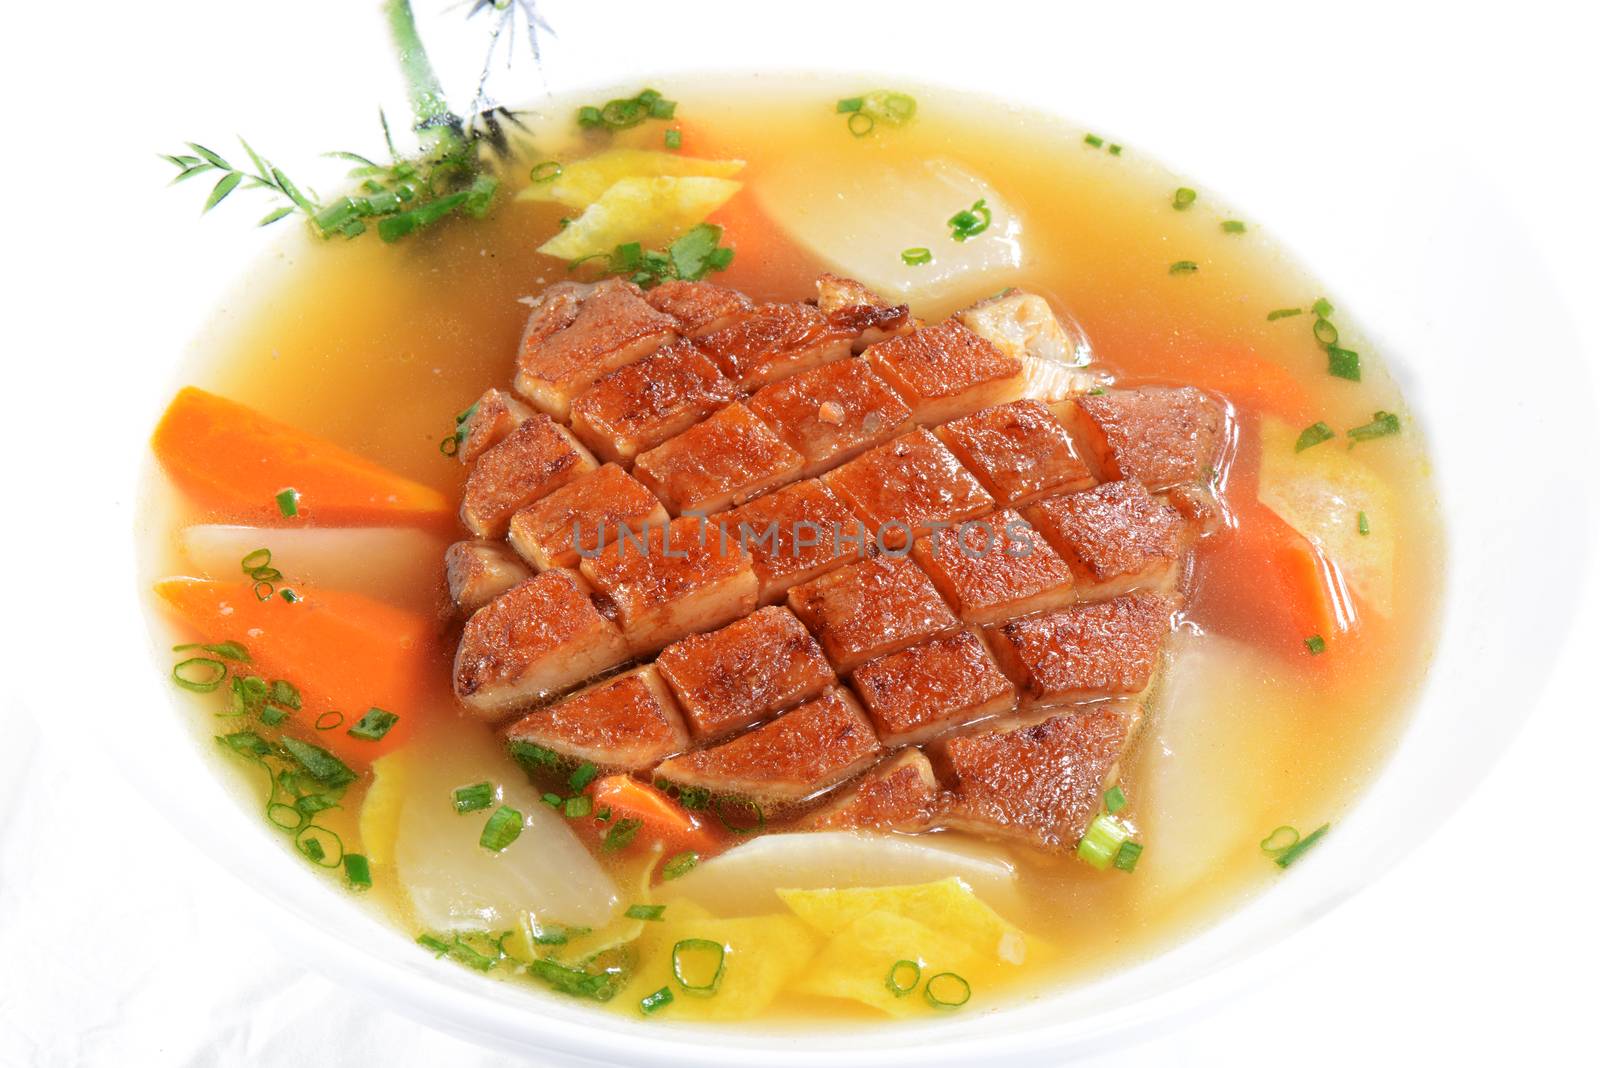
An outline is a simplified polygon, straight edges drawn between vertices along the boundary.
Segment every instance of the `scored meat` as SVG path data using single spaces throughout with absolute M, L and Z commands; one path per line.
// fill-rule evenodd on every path
M 458 421 L 459 456 L 469 468 L 461 518 L 473 537 L 449 547 L 449 590 L 465 618 L 453 685 L 466 709 L 504 726 L 508 743 L 541 752 L 540 766 L 567 761 L 643 776 L 691 801 L 755 806 L 762 828 L 920 831 L 948 827 L 1055 851 L 1075 846 L 1130 745 L 1182 603 L 1188 556 L 1198 538 L 1228 531 L 1215 506 L 1232 435 L 1227 401 L 1191 387 L 1115 388 L 1102 369 L 1078 370 L 1082 334 L 1065 330 L 1043 298 L 1013 289 L 942 322 L 926 324 L 848 279 L 823 275 L 816 302 L 760 303 L 712 282 L 556 284 L 533 302 L 511 389 L 490 388 Z

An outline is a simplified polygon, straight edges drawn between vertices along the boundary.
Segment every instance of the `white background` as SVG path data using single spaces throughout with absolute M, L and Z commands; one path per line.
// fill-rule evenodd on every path
M 156 151 L 245 131 L 259 142 L 319 147 L 369 127 L 374 101 L 395 99 L 393 84 L 351 84 L 339 60 L 347 51 L 385 48 L 371 2 L 11 4 L 0 18 L 0 68 L 10 120 L 1 139 L 7 317 L 2 396 L 10 432 L 3 558 L 18 579 L 0 611 L 6 678 L 28 675 L 30 643 L 81 642 L 84 677 L 59 680 L 59 701 L 22 703 L 0 693 L 0 1063 L 56 1065 L 380 1063 L 393 1066 L 510 1063 L 399 1017 L 305 969 L 278 929 L 281 919 L 167 827 L 121 778 L 114 759 L 83 736 L 97 712 L 117 709 L 118 680 L 95 677 L 92 609 L 77 633 L 37 635 L 29 611 L 61 569 L 96 565 L 52 556 L 51 524 L 94 524 L 94 501 L 72 514 L 34 514 L 42 481 L 59 482 L 96 455 L 93 428 L 74 424 L 71 393 L 139 373 L 138 354 L 117 347 L 120 302 L 140 242 L 181 243 L 208 257 L 217 229 L 248 225 L 243 214 L 195 222 L 193 189 L 167 194 Z M 1193 115 L 1193 145 L 1271 131 L 1287 153 L 1324 152 L 1331 172 L 1382 171 L 1391 145 L 1426 139 L 1509 194 L 1581 327 L 1587 328 L 1600 282 L 1594 24 L 1575 4 L 1325 5 L 1143 4 L 1119 14 L 1087 5 L 640 5 L 551 0 L 545 14 L 573 53 L 615 46 L 644 68 L 674 34 L 782 34 L 793 42 L 792 68 L 824 53 L 833 61 L 940 73 L 974 49 L 1010 49 L 1017 64 L 1057 66 L 1080 99 L 1063 109 L 1114 130 L 1120 92 L 1161 93 Z M 1117 1064 L 1316 1064 L 1593 1059 L 1587 1034 L 1595 992 L 1597 838 L 1591 830 L 1599 735 L 1592 669 L 1600 626 L 1586 617 L 1528 726 L 1467 805 L 1384 879 L 1301 934 L 1268 980 L 1201 1018 L 1176 1022 L 1104 1057 Z M 908 57 L 892 29 L 896 18 L 940 25 Z M 1328 230 L 1382 242 L 1339 206 L 1333 182 Z M 1188 159 L 1189 144 L 1147 146 L 1170 159 Z M 1380 100 L 1386 118 L 1353 125 L 1346 111 L 1367 115 Z M 1600 605 L 1600 577 L 1587 575 L 1586 605 Z M 1485 447 L 1514 447 L 1488 425 Z

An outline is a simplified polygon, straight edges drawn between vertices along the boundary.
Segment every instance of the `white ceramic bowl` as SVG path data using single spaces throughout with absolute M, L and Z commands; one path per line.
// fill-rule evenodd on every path
M 1148 963 L 1084 986 L 1049 991 L 1004 1011 L 876 1031 L 793 1033 L 699 1028 L 606 1015 L 435 961 L 275 846 L 256 814 L 234 804 L 175 717 L 131 583 L 135 485 L 150 426 L 182 376 L 179 355 L 204 356 L 206 323 L 247 294 L 242 273 L 270 244 L 240 217 L 191 222 L 192 205 L 155 190 L 131 194 L 150 207 L 110 253 L 128 266 L 105 305 L 118 312 L 129 362 L 77 399 L 96 446 L 61 499 L 103 501 L 94 523 L 60 532 L 58 549 L 98 563 L 81 583 L 104 607 L 93 630 L 96 669 L 123 681 L 115 715 L 96 713 L 97 731 L 161 809 L 205 852 L 279 909 L 306 960 L 398 1009 L 468 1037 L 564 1063 L 651 1065 L 807 1065 L 917 1065 L 921 1068 L 1031 1052 L 1080 1053 L 1114 1041 L 1129 1028 L 1196 1009 L 1238 987 L 1293 947 L 1287 936 L 1382 874 L 1468 795 L 1519 726 L 1561 648 L 1594 534 L 1583 504 L 1590 477 L 1580 466 L 1596 422 L 1572 327 L 1510 211 L 1451 154 L 1390 117 L 1383 94 L 1347 83 L 1336 93 L 1268 58 L 1279 92 L 1261 93 L 1262 66 L 1207 70 L 1205 79 L 1188 78 L 1193 52 L 1229 39 L 1203 27 L 1181 41 L 1140 38 L 1135 14 L 1047 24 L 996 49 L 969 38 L 971 13 L 931 4 L 911 26 L 892 12 L 817 4 L 803 23 L 763 29 L 734 19 L 733 8 L 641 12 L 620 36 L 602 12 L 573 4 L 549 12 L 562 38 L 545 42 L 552 87 L 640 83 L 640 69 L 669 89 L 672 69 L 879 69 L 867 82 L 943 81 L 1059 110 L 1165 162 L 1238 208 L 1308 264 L 1383 350 L 1428 436 L 1448 525 L 1448 585 L 1438 654 L 1417 710 L 1388 768 L 1327 841 L 1268 892 L 1188 943 Z M 341 105 L 326 116 L 303 110 L 335 90 L 313 78 L 304 86 L 233 81 L 229 109 L 277 133 L 276 152 L 308 156 L 364 107 L 352 86 L 392 84 L 379 40 L 342 50 Z M 171 105 L 184 115 L 136 115 L 122 135 L 149 147 L 188 127 L 189 104 Z M 37 680 L 74 678 L 83 650 L 45 647 Z M 374 29 L 364 5 L 338 15 L 315 7 L 328 33 Z M 476 55 L 461 41 L 436 49 L 441 69 L 476 72 Z M 68 604 L 48 605 L 42 625 L 81 635 L 85 625 Z M 1382 167 L 1334 167 L 1330 147 L 1359 141 L 1361 159 L 1385 161 Z M 987 5 L 983 26 L 1031 18 L 1029 6 Z M 217 118 L 217 102 L 193 101 L 197 127 Z M 251 49 L 239 57 L 244 76 L 269 65 Z M 41 684 L 33 702 L 47 708 L 53 695 Z

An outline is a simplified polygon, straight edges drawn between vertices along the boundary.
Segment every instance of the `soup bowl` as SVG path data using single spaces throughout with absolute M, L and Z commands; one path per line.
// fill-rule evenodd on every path
M 280 925 L 306 961 L 395 1009 L 457 1034 L 559 1063 L 653 1065 L 963 1064 L 998 1056 L 1081 1053 L 1119 1041 L 1130 1029 L 1198 1010 L 1286 962 L 1295 932 L 1378 878 L 1461 803 L 1509 743 L 1563 647 L 1594 540 L 1582 457 L 1595 416 L 1572 324 L 1510 208 L 1448 149 L 1390 117 L 1376 89 L 1323 98 L 1309 80 L 1292 80 L 1284 98 L 1263 98 L 1249 71 L 1223 71 L 1201 86 L 1177 77 L 1195 43 L 1154 41 L 1138 56 L 1089 44 L 1129 39 L 1132 17 L 1099 16 L 1047 28 L 1078 31 L 1069 64 L 1037 40 L 1002 49 L 956 47 L 940 28 L 958 9 L 934 5 L 911 27 L 880 11 L 816 10 L 805 24 L 761 34 L 717 8 L 642 14 L 626 36 L 576 5 L 548 14 L 561 37 L 544 40 L 543 84 L 564 91 L 671 79 L 713 68 L 848 73 L 865 85 L 930 82 L 1055 109 L 1150 154 L 1245 210 L 1329 286 L 1329 294 L 1377 341 L 1428 438 L 1446 526 L 1446 584 L 1437 652 L 1412 716 L 1386 766 L 1329 838 L 1271 888 L 1177 948 L 1094 981 L 1038 992 L 1005 1008 L 916 1025 L 798 1032 L 773 1025 L 718 1029 L 612 1016 L 437 962 L 273 844 L 257 815 L 236 803 L 173 710 L 137 589 L 115 582 L 94 641 L 138 716 L 96 714 L 100 737 L 163 814 L 261 899 L 251 915 Z M 63 544 L 115 575 L 132 575 L 145 440 L 169 394 L 256 288 L 246 268 L 281 270 L 299 237 L 267 239 L 236 220 L 193 224 L 189 202 L 177 207 L 150 191 L 151 212 L 110 252 L 123 286 L 105 299 L 124 316 L 120 349 L 134 356 L 81 401 L 98 445 L 82 476 L 104 508 L 92 528 L 63 532 Z M 337 141 L 340 108 L 288 128 L 283 113 L 308 114 L 330 84 L 284 87 L 276 103 L 242 79 L 233 107 L 277 128 L 284 153 Z M 1364 157 L 1387 160 L 1382 170 L 1330 168 L 1319 147 L 1360 133 Z M 142 150 L 170 139 L 172 118 L 140 114 L 115 140 Z M 342 85 L 390 84 L 383 47 L 351 56 Z M 475 47 L 449 37 L 434 58 L 441 70 L 477 71 Z M 914 45 L 869 53 L 830 47 L 829 24 L 850 26 L 849 39 Z M 1517 380 L 1542 384 L 1537 398 L 1507 395 L 1503 369 L 1514 351 Z M 45 677 L 72 678 L 72 657 L 47 649 Z M 365 12 L 328 16 L 370 34 Z M 1321 116 L 1313 137 L 1292 120 L 1309 109 Z M 45 609 L 69 633 L 70 605 Z M 1522 605 L 1528 589 L 1540 591 L 1537 614 Z M 984 15 L 1029 17 L 1021 4 Z M 1515 450 L 1484 429 L 1517 433 Z M 664 56 L 659 40 L 693 41 Z

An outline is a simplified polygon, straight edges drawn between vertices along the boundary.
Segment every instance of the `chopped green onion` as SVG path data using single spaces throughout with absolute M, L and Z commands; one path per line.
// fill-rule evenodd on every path
M 857 96 L 848 98 L 840 99 L 836 104 L 836 113 L 842 114 L 858 112 L 862 109 L 864 102 L 864 97 Z
M 258 716 L 264 724 L 271 726 L 281 723 L 290 713 L 286 710 L 273 705 L 263 705 Z
M 316 824 L 306 824 L 295 834 L 294 843 L 297 850 L 318 866 L 332 868 L 339 866 L 343 860 L 344 852 L 342 841 L 335 832 Z
M 299 710 L 302 706 L 302 697 L 297 688 L 285 680 L 272 680 L 269 689 L 269 697 L 275 703 L 294 710 Z
M 349 736 L 364 740 L 377 741 L 382 739 L 400 719 L 399 715 L 377 707 L 371 707 L 359 721 L 346 732 Z
M 352 886 L 360 888 L 370 888 L 372 884 L 369 861 L 366 856 L 360 854 L 346 853 L 343 860 L 346 876 Z
M 1320 634 L 1314 634 L 1304 639 L 1304 644 L 1311 655 L 1319 655 L 1326 650 L 1326 641 Z
M 1284 318 L 1299 315 L 1303 313 L 1303 309 L 1296 307 L 1294 308 L 1282 308 L 1273 310 L 1268 313 L 1266 317 L 1268 321 L 1274 321 Z
M 1339 337 L 1338 329 L 1328 319 L 1319 318 L 1314 321 L 1313 328 L 1313 334 L 1318 343 L 1326 347 L 1337 344 Z
M 336 710 L 330 710 L 320 714 L 314 724 L 315 729 L 322 731 L 334 729 L 343 723 L 345 718 L 343 713 Z
M 872 116 L 861 111 L 856 111 L 850 115 L 846 125 L 849 132 L 857 138 L 865 137 L 872 132 L 876 124 Z
M 1300 839 L 1299 832 L 1292 826 L 1284 825 L 1276 828 L 1265 838 L 1260 843 L 1260 849 L 1270 854 L 1278 854 L 1296 844 Z
M 1181 274 L 1194 273 L 1198 271 L 1199 266 L 1197 262 L 1189 260 L 1176 261 L 1169 265 L 1169 274 Z
M 280 744 L 305 771 L 320 783 L 328 787 L 342 786 L 355 781 L 357 776 L 345 763 L 324 748 L 290 737 L 282 737 Z
M 1175 210 L 1186 210 L 1197 200 L 1197 194 L 1194 189 L 1186 187 L 1179 187 L 1174 193 L 1172 205 Z
M 1104 800 L 1106 811 L 1114 815 L 1127 805 L 1126 795 L 1119 785 L 1113 787 L 1105 793 Z
M 1122 844 L 1132 838 L 1133 829 L 1122 820 L 1108 814 L 1101 814 L 1094 819 L 1077 846 L 1077 855 L 1096 869 L 1103 870 L 1109 867 Z
M 645 921 L 661 921 L 666 906 L 662 904 L 633 904 L 624 912 L 627 918 Z
M 591 972 L 584 968 L 572 967 L 547 958 L 541 958 L 528 963 L 529 973 L 557 990 L 570 996 L 587 998 L 602 1002 L 608 1001 L 614 996 L 625 978 L 619 969 L 608 969 L 597 972 Z
M 650 1015 L 671 1004 L 673 1000 L 673 995 L 669 987 L 662 987 L 653 993 L 642 998 L 640 1002 L 640 1009 L 643 1014 Z
M 565 816 L 570 819 L 578 819 L 589 815 L 592 810 L 592 799 L 587 795 L 577 795 L 566 799 L 562 806 L 562 810 Z
M 1327 349 L 1329 374 L 1347 380 L 1360 382 L 1361 378 L 1360 358 L 1357 352 L 1330 345 Z
M 246 662 L 250 662 L 251 659 L 246 646 L 232 640 L 213 644 L 189 643 L 173 646 L 171 650 L 175 652 L 199 649 L 225 659 Z
M 577 767 L 568 778 L 568 783 L 573 790 L 582 790 L 590 784 L 598 774 L 598 767 L 591 762 L 585 762 Z
M 553 808 L 560 808 L 563 803 L 562 797 L 558 794 L 551 792 L 547 792 L 542 795 L 541 800 L 543 803 Z
M 710 996 L 716 992 L 724 971 L 726 952 L 722 943 L 703 938 L 692 938 L 679 941 L 674 945 L 671 955 L 673 977 L 685 991 L 700 996 Z M 704 980 L 692 983 L 687 973 L 694 973 L 694 978 Z M 714 953 L 714 967 L 710 955 Z M 709 972 L 709 978 L 703 978 Z
M 953 1009 L 966 1004 L 971 999 L 971 986 L 961 975 L 951 972 L 937 974 L 929 978 L 924 988 L 924 995 L 929 1004 L 938 1009 Z
M 951 238 L 958 242 L 963 242 L 984 232 L 992 223 L 992 214 L 984 199 L 979 199 L 968 209 L 959 211 L 947 220 L 947 224 L 951 229 Z
M 284 601 L 290 604 L 294 604 L 299 602 L 302 598 L 292 589 L 288 588 L 284 588 L 280 591 L 280 595 Z
M 573 938 L 590 933 L 590 928 L 580 926 L 570 927 L 558 924 L 540 924 L 534 921 L 532 935 L 535 943 L 541 945 L 565 945 Z
M 1333 306 L 1324 298 L 1319 298 L 1313 303 L 1312 310 L 1319 318 L 1327 319 L 1331 317 L 1334 310 Z
M 903 997 L 914 991 L 920 983 L 921 975 L 921 965 L 915 961 L 903 959 L 892 964 L 885 978 L 885 986 L 895 997 Z
M 566 759 L 554 751 L 531 742 L 521 741 L 512 741 L 508 747 L 509 755 L 527 771 L 556 772 L 565 766 Z
M 530 172 L 530 180 L 535 183 L 542 183 L 552 181 L 561 176 L 564 169 L 560 162 L 553 160 L 545 160 L 535 165 Z
M 765 824 L 765 815 L 759 804 L 752 800 L 746 799 L 730 800 L 725 798 L 719 799 L 715 807 L 715 812 L 724 827 L 736 834 L 744 835 L 758 832 Z M 748 806 L 754 813 L 756 822 L 752 825 L 737 825 L 730 820 L 726 810 L 729 804 Z
M 1245 223 L 1239 220 L 1225 220 L 1220 224 L 1223 232 L 1230 234 L 1241 234 L 1246 232 L 1246 227 Z
M 577 115 L 577 121 L 580 128 L 595 128 L 605 125 L 599 108 L 592 106 L 584 106 L 579 109 Z
M 633 841 L 642 825 L 642 820 L 635 818 L 627 818 L 618 821 L 609 828 L 602 842 L 602 849 L 607 852 L 615 852 L 627 848 Z
M 1370 527 L 1367 515 L 1364 511 L 1359 511 L 1357 519 L 1357 530 L 1359 535 L 1365 536 L 1370 534 Z
M 597 821 L 606 822 L 610 820 L 612 816 L 612 811 L 608 805 L 599 810 L 595 817 Z
M 271 551 L 266 548 L 259 548 L 245 555 L 241 560 L 241 568 L 247 575 L 259 568 L 270 564 L 272 556 Z
M 1347 435 L 1353 443 L 1396 434 L 1400 432 L 1400 422 L 1398 416 L 1393 413 L 1380 410 L 1374 413 L 1372 422 L 1348 430 Z
M 908 248 L 902 251 L 901 256 L 902 262 L 908 266 L 919 266 L 932 262 L 933 256 L 929 248 L 921 246 Z
M 905 93 L 885 90 L 879 90 L 866 94 L 864 101 L 862 111 L 886 122 L 892 126 L 901 126 L 910 121 L 916 113 L 917 105 L 915 98 Z
M 1131 840 L 1123 842 L 1113 860 L 1113 866 L 1122 871 L 1130 873 L 1135 869 L 1144 847 L 1140 844 Z
M 450 945 L 432 934 L 423 933 L 415 940 L 418 944 L 431 951 L 438 957 L 442 956 L 449 951 Z
M 1324 824 L 1318 828 L 1281 851 L 1275 858 L 1275 863 L 1281 868 L 1287 868 L 1302 856 L 1320 840 L 1330 829 L 1330 824 Z
M 1086 133 L 1084 137 L 1084 143 L 1092 147 L 1099 148 L 1104 145 L 1104 140 L 1100 137 L 1092 133 Z
M 182 688 L 198 693 L 209 693 L 219 688 L 228 675 L 228 668 L 221 660 L 204 657 L 191 657 L 180 662 L 173 667 L 172 674 L 173 681 Z
M 274 497 L 281 515 L 286 518 L 292 518 L 298 516 L 298 502 L 300 498 L 299 492 L 291 487 L 281 491 Z
M 457 814 L 464 814 L 489 807 L 494 802 L 494 790 L 492 784 L 487 781 L 455 789 L 453 793 L 453 804 Z
M 1123 145 L 1116 143 L 1107 144 L 1107 151 L 1114 156 L 1121 156 L 1123 149 Z
M 681 148 L 682 139 L 680 130 L 674 128 L 666 130 L 664 134 L 664 144 L 667 149 L 672 150 L 676 150 Z
M 487 820 L 480 836 L 480 845 L 496 853 L 505 849 L 520 836 L 523 828 L 523 814 L 516 809 L 502 804 Z
M 1334 431 L 1326 423 L 1319 421 L 1302 430 L 1295 443 L 1295 452 L 1298 453 L 1335 437 Z
M 698 865 L 699 858 L 698 853 L 694 851 L 685 851 L 674 855 L 665 862 L 662 869 L 662 880 L 671 880 L 676 879 L 686 874 Z

